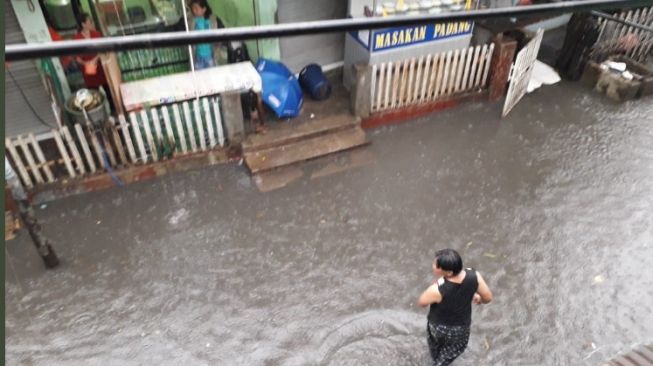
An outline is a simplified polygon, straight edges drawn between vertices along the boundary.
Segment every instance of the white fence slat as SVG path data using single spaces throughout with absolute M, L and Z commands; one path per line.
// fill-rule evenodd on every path
M 382 94 L 384 93 L 384 89 L 383 91 L 385 85 L 384 81 L 385 73 L 385 67 L 386 67 L 385 63 L 381 63 L 379 70 L 379 76 L 378 78 L 379 82 L 376 86 L 376 103 L 375 110 L 380 110 L 382 107 Z
M 193 101 L 195 121 L 197 127 L 197 131 L 200 143 L 200 147 L 202 151 L 206 151 L 206 143 L 205 139 L 203 122 L 201 117 L 201 113 L 200 106 L 198 99 L 196 99 Z
M 91 173 L 96 173 L 96 166 L 88 144 L 87 140 L 80 124 L 75 124 L 74 129 L 75 127 L 76 134 L 81 145 L 84 156 L 89 166 Z
M 132 163 L 136 163 L 138 159 L 135 150 L 131 137 L 130 131 L 124 115 L 119 115 L 119 120 L 121 129 L 130 158 Z
M 128 164 L 128 162 L 125 151 L 123 143 L 118 132 L 117 126 L 113 125 L 111 129 L 112 133 L 112 137 L 120 160 L 120 164 Z
M 167 107 L 163 106 L 162 108 L 161 106 L 161 111 L 163 118 L 165 128 L 165 132 L 163 133 L 163 137 L 167 143 L 168 143 L 175 146 L 170 146 L 173 151 L 175 150 L 176 142 L 174 136 L 174 132 L 171 126 L 171 124 L 169 112 Z
M 422 85 L 420 93 L 420 102 L 424 102 L 427 96 L 427 92 L 428 82 L 430 74 L 431 68 L 432 54 L 428 54 L 426 59 L 423 71 L 422 80 Z
M 72 136 L 72 135 L 67 126 L 63 125 L 61 129 L 62 135 L 71 151 L 75 161 L 77 169 L 81 175 L 86 173 L 86 169 L 79 151 Z
M 392 100 L 391 108 L 395 108 L 401 105 L 400 97 L 401 93 L 400 89 L 401 79 L 402 78 L 401 73 L 401 66 L 398 62 L 394 68 L 392 86 L 392 91 L 391 102 Z
M 183 102 L 183 106 L 185 121 L 189 136 L 191 149 L 192 153 L 197 151 L 197 147 L 195 137 L 195 135 L 192 124 L 192 120 L 189 106 L 188 102 Z
M 468 87 L 468 80 L 470 73 L 471 63 L 473 58 L 473 54 L 474 48 L 470 47 L 466 49 L 466 58 L 463 76 L 461 83 L 460 89 L 462 92 L 466 92 L 469 88 Z
M 32 146 L 38 160 L 39 164 L 43 169 L 48 182 L 50 183 L 54 181 L 54 177 L 50 168 L 47 164 L 42 150 L 40 146 L 36 140 L 34 135 L 35 134 L 31 133 L 28 135 L 28 139 Z M 56 135 L 56 130 L 52 133 Z
M 413 103 L 417 103 L 420 99 L 421 86 L 422 76 L 423 70 L 425 66 L 424 63 L 424 56 L 422 56 L 418 59 L 417 64 L 417 66 L 415 76 L 415 80 L 413 84 L 413 91 L 414 89 L 413 97 L 412 99 Z
M 110 163 L 112 167 L 118 166 L 117 165 L 116 158 L 113 149 L 112 145 L 109 141 L 108 136 L 102 135 L 101 134 L 101 139 L 103 143 L 104 150 L 106 153 L 108 157 Z M 102 153 L 102 151 L 99 152 Z
M 386 71 L 386 80 L 384 102 L 384 108 L 386 108 L 390 107 L 390 102 L 389 100 L 390 96 L 390 92 L 392 85 L 392 75 L 393 67 L 395 64 L 389 61 L 388 66 L 388 67 Z
M 449 50 L 446 54 L 446 60 L 444 68 L 444 74 L 442 82 L 440 86 L 440 95 L 442 96 L 446 96 L 446 90 L 447 84 L 449 80 L 451 65 L 451 61 L 453 52 Z
M 140 110 L 140 114 L 146 137 L 146 139 L 153 161 L 158 161 L 157 145 L 155 144 L 151 129 L 149 120 L 148 115 L 145 110 Z
M 135 115 L 135 111 L 130 113 L 130 118 L 132 130 L 136 139 L 138 148 L 141 156 L 141 160 L 144 165 L 148 161 L 147 157 L 147 153 L 144 144 L 142 135 L 136 114 Z
M 105 162 L 105 159 L 96 134 L 91 131 L 90 134 L 91 145 L 99 161 L 102 168 L 106 169 L 108 168 Z
M 412 104 L 413 100 L 412 96 L 414 95 L 414 91 L 413 91 L 415 83 L 416 63 L 416 59 L 412 57 L 410 61 L 409 68 L 408 81 L 406 91 L 407 91 L 406 95 L 405 104 L 408 105 Z
M 209 136 L 209 142 L 210 146 L 209 146 L 211 149 L 215 147 L 216 143 L 213 126 L 213 122 L 211 116 L 211 111 L 209 105 L 208 98 L 203 98 L 202 101 L 205 114 L 206 123 L 207 127 L 207 133 Z
M 173 110 L 173 114 L 177 131 L 182 153 L 188 153 L 188 147 L 186 143 L 186 139 L 181 116 L 180 114 L 179 107 L 176 103 L 172 105 Z
M 35 179 L 37 183 L 44 183 L 43 178 L 36 164 L 32 154 L 25 140 L 22 136 L 17 136 L 17 140 L 21 148 L 26 159 L 31 172 Z
M 371 82 L 370 99 L 370 109 L 373 113 L 376 109 L 375 100 L 376 93 L 377 79 L 377 73 L 378 69 L 376 64 L 372 65 L 371 79 L 370 84 Z
M 59 152 L 62 157 L 64 161 L 65 166 L 69 176 L 73 178 L 76 177 L 76 174 L 73 166 L 68 152 L 62 139 L 60 134 L 60 130 L 55 130 L 53 133 L 54 139 L 58 148 Z
M 484 69 L 487 50 L 487 44 L 483 46 L 480 55 L 479 63 L 478 65 L 478 69 L 476 73 L 476 79 L 474 85 L 476 88 L 479 87 L 482 80 L 482 76 Z
M 158 110 L 157 108 L 152 108 L 151 111 L 152 119 L 154 126 L 154 130 L 156 134 L 154 137 L 155 142 L 157 147 L 160 147 L 165 139 L 161 128 L 161 119 L 159 115 Z
M 440 63 L 438 66 L 438 75 L 435 79 L 435 86 L 434 84 L 435 92 L 434 99 L 436 100 L 441 97 L 440 96 L 440 87 L 442 84 L 442 79 L 444 76 L 444 65 L 447 57 L 446 53 L 441 53 L 440 56 Z
M 455 92 L 454 91 L 456 80 L 458 77 L 458 64 L 460 55 L 460 51 L 457 49 L 455 49 L 453 55 L 451 67 L 451 72 L 449 81 L 447 87 L 447 95 L 451 95 Z
M 401 76 L 399 84 L 398 105 L 400 107 L 404 105 L 405 97 L 407 88 L 408 78 L 409 59 L 406 59 L 402 64 L 398 63 L 397 70 L 401 69 Z
M 476 77 L 476 74 L 478 67 L 479 54 L 481 47 L 479 44 L 478 46 L 476 46 L 474 50 L 474 54 L 470 68 L 470 76 L 468 85 L 468 89 L 473 89 Z
M 29 188 L 33 187 L 33 183 L 25 167 L 23 162 L 18 153 L 13 143 L 14 142 L 7 138 L 5 140 L 6 148 L 8 149 L 20 176 L 22 179 L 24 185 Z
M 483 87 L 487 86 L 487 81 L 489 76 L 489 72 L 494 51 L 494 43 L 491 43 L 485 57 L 485 65 L 482 78 L 481 87 Z
M 217 134 L 218 138 L 218 142 L 221 147 L 223 147 L 225 143 L 225 138 L 224 133 L 220 108 L 220 101 L 219 97 L 215 97 L 212 102 L 215 117 L 216 121 Z
M 458 93 L 460 90 L 460 86 L 464 69 L 466 49 L 460 49 L 459 52 L 457 59 L 458 64 L 456 70 L 456 75 L 455 80 L 452 87 L 452 93 Z
M 429 101 L 433 99 L 436 92 L 435 90 L 436 78 L 440 61 L 440 56 L 441 55 L 437 54 L 433 56 L 433 64 L 431 68 L 431 74 L 429 78 L 429 83 L 427 93 L 428 97 L 427 98 Z

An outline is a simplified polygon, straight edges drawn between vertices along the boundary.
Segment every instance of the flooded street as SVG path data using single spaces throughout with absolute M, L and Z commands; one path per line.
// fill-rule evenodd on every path
M 460 251 L 466 264 L 481 271 L 495 295 L 494 303 L 474 308 L 470 346 L 454 365 L 594 365 L 641 342 L 653 341 L 653 120 L 653 100 L 648 99 L 616 105 L 578 85 L 565 83 L 529 94 L 504 121 L 500 120 L 500 104 L 472 103 L 405 124 L 368 131 L 373 162 L 361 168 L 315 180 L 305 178 L 281 190 L 260 194 L 244 168 L 234 163 L 52 202 L 37 212 L 63 263 L 56 271 L 45 271 L 25 231 L 6 245 L 6 363 L 12 365 L 428 365 L 425 310 L 415 306 L 418 295 L 432 281 L 430 266 L 436 248 L 452 247 Z

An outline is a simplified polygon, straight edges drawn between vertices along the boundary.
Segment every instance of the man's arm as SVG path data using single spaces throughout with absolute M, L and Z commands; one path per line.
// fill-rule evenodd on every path
M 492 293 L 487 284 L 481 275 L 480 272 L 477 272 L 478 286 L 477 292 L 476 292 L 480 297 L 481 303 L 486 304 L 490 303 L 492 301 L 493 297 Z
M 418 300 L 417 304 L 421 307 L 425 307 L 435 303 L 438 303 L 442 301 L 442 297 L 438 289 L 438 284 L 434 282 L 434 284 L 428 287 L 421 295 Z

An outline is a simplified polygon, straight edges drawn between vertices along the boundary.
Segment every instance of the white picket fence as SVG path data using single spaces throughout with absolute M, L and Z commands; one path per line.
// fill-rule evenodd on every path
M 201 152 L 224 146 L 226 141 L 219 97 L 207 97 L 196 100 L 133 112 L 127 116 L 119 115 L 117 121 L 111 117 L 112 125 L 102 134 L 96 134 L 80 124 L 75 124 L 73 129 L 66 126 L 52 131 L 53 138 L 56 145 L 56 156 L 47 161 L 42 147 L 32 134 L 5 139 L 7 152 L 25 187 L 30 188 L 62 179 L 76 178 L 110 170 L 116 170 L 139 164 L 154 162 L 181 155 Z M 105 146 L 106 158 L 101 147 Z
M 597 40 L 592 49 L 591 56 L 599 61 L 613 53 L 622 53 L 626 56 L 638 62 L 644 62 L 653 49 L 653 33 L 648 31 L 612 21 L 604 18 L 599 18 L 600 28 L 600 32 Z M 612 15 L 621 19 L 649 27 L 653 27 L 653 7 L 636 9 L 613 14 Z
M 401 108 L 413 105 L 428 103 L 467 93 L 481 91 L 487 87 L 489 70 L 494 49 L 494 44 L 482 45 L 414 58 L 407 59 L 402 61 L 376 64 L 372 66 L 371 99 L 371 112 L 378 112 Z

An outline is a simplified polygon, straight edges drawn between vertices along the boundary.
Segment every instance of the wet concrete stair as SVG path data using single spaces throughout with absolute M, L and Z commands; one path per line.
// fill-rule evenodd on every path
M 365 133 L 360 126 L 360 120 L 348 114 L 343 113 L 317 119 L 301 120 L 294 120 L 281 125 L 271 127 L 265 134 L 250 135 L 242 144 L 244 160 L 251 172 L 255 174 L 307 160 L 368 144 Z

